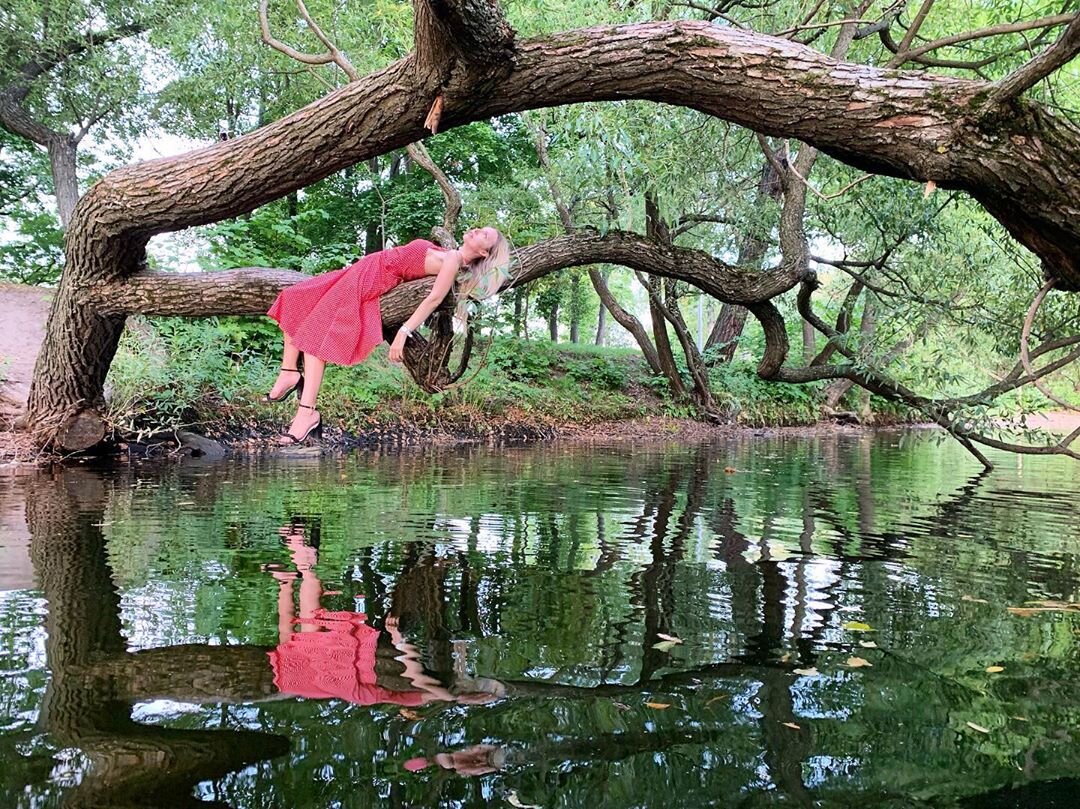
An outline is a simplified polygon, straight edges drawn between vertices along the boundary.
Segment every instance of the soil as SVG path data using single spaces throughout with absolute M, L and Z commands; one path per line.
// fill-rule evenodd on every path
M 32 462 L 40 457 L 27 433 L 13 429 L 15 420 L 25 409 L 34 366 L 44 337 L 45 326 L 53 290 L 39 287 L 0 283 L 0 310 L 5 312 L 4 328 L 0 330 L 0 465 L 10 462 Z

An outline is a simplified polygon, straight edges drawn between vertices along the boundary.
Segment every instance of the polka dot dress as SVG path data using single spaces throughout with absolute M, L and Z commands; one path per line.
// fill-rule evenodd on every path
M 342 269 L 315 276 L 284 289 L 267 312 L 291 338 L 299 350 L 328 362 L 340 365 L 354 365 L 366 358 L 383 339 L 379 298 L 398 284 L 423 277 L 425 257 L 428 249 L 442 249 L 428 240 L 416 239 L 402 246 L 373 253 Z

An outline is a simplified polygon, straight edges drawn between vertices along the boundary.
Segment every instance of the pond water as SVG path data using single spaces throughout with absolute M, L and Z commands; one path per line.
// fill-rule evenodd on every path
M 50 470 L 0 480 L 0 806 L 455 807 L 832 806 L 1072 806 L 1080 779 L 1080 671 L 1077 667 L 1080 468 L 1064 460 L 996 456 L 1000 469 L 986 476 L 961 449 L 926 433 L 735 438 L 709 444 L 468 448 L 318 457 L 303 452 L 220 462 Z

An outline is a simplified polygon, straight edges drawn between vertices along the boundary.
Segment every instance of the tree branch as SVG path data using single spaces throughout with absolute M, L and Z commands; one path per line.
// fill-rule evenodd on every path
M 998 107 L 1018 97 L 1024 92 L 1073 59 L 1080 51 L 1080 14 L 1076 14 L 1063 34 L 1052 46 L 1017 70 L 995 83 L 986 102 L 986 109 Z

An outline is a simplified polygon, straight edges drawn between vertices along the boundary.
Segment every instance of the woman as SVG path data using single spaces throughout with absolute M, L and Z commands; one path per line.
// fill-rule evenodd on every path
M 390 360 L 401 361 L 405 342 L 442 302 L 461 271 L 467 271 L 456 316 L 467 318 L 467 298 L 482 299 L 496 293 L 507 276 L 510 244 L 493 226 L 466 231 L 460 248 L 450 251 L 421 238 L 404 245 L 367 255 L 348 267 L 307 279 L 282 291 L 267 313 L 278 322 L 285 337 L 281 371 L 266 400 L 275 402 L 284 400 L 295 391 L 301 401 L 289 428 L 278 441 L 283 445 L 301 443 L 314 433 L 321 436 L 321 416 L 315 406 L 327 362 L 349 366 L 361 362 L 383 338 L 379 297 L 402 282 L 435 275 L 432 291 L 400 328 L 390 348 Z M 301 353 L 304 357 L 303 374 L 298 363 Z

